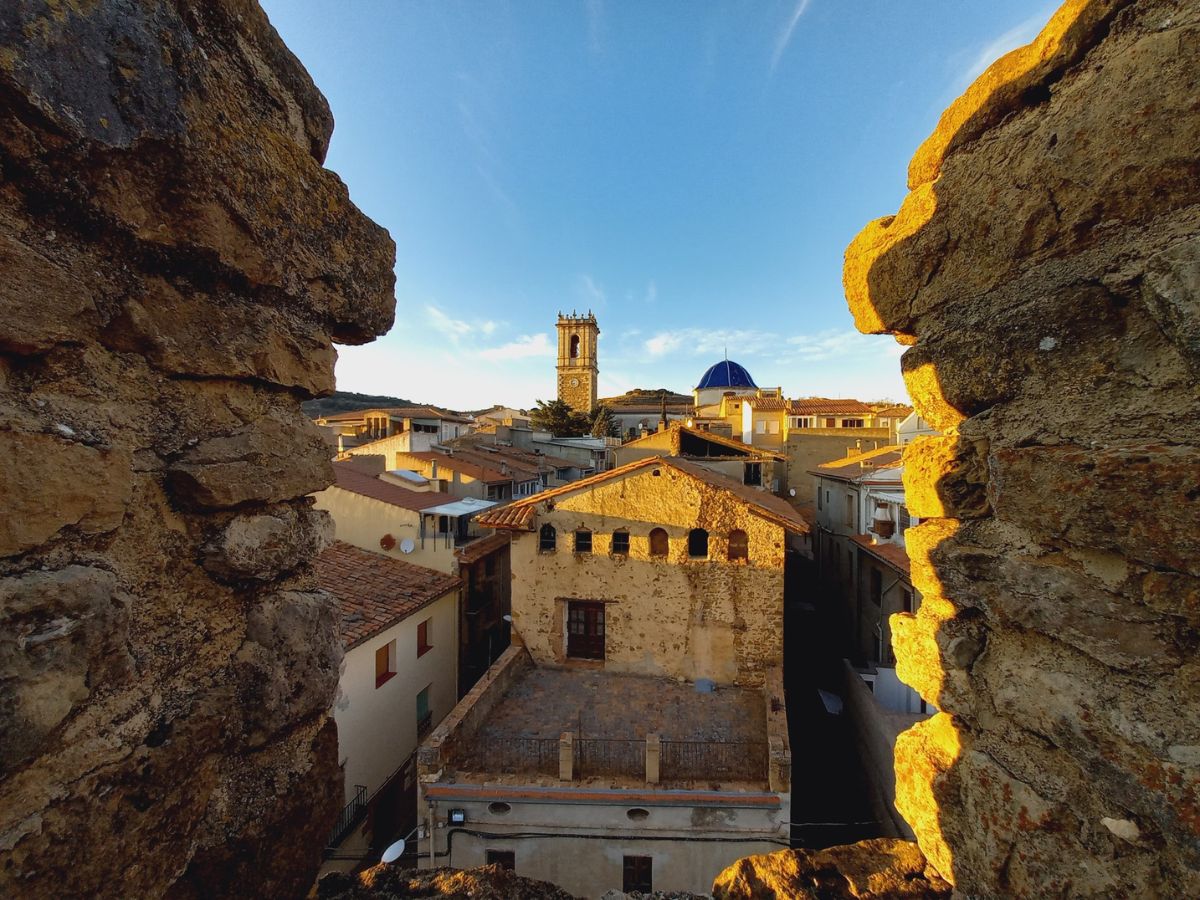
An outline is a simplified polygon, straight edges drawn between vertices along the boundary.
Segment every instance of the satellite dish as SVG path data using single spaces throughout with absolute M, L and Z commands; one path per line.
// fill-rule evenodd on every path
M 403 855 L 406 847 L 406 841 L 401 839 L 387 847 L 383 853 L 381 858 L 381 862 L 387 864 L 393 863 Z
M 401 541 L 399 549 L 405 554 L 411 554 L 415 548 L 415 542 L 410 538 L 406 538 Z M 399 844 L 403 844 L 402 840 Z
M 789 488 L 789 495 L 793 497 L 797 496 L 796 495 L 796 491 L 795 488 L 791 488 L 790 490 Z

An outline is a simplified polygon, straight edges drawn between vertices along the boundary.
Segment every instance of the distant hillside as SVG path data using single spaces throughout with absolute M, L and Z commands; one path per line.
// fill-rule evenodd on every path
M 302 409 L 307 416 L 313 418 L 323 415 L 381 407 L 394 407 L 422 405 L 405 399 L 389 396 L 336 391 L 331 396 L 303 402 Z

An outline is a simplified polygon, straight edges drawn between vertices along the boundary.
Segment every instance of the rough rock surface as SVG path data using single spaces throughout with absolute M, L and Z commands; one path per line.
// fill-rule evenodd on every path
M 355 875 L 332 873 L 322 878 L 318 885 L 318 900 L 406 900 L 410 898 L 445 898 L 449 900 L 576 900 L 573 896 L 550 883 L 522 877 L 498 865 L 492 865 L 462 870 L 443 868 L 423 870 L 404 869 L 396 866 L 378 865 Z
M 743 858 L 721 872 L 713 884 L 713 897 L 717 900 L 864 900 L 894 900 L 947 897 L 951 895 L 951 886 L 930 869 L 923 854 L 914 843 L 896 839 L 880 838 L 818 851 L 786 850 Z
M 308 561 L 329 536 L 326 519 L 303 496 L 331 481 L 326 451 L 306 428 L 298 403 L 332 388 L 333 340 L 360 343 L 386 330 L 393 316 L 393 245 L 386 234 L 357 211 L 338 178 L 320 166 L 333 123 L 326 103 L 252 0 L 11 1 L 0 4 L 0 584 L 0 896 L 298 896 L 308 889 L 341 797 L 334 728 L 327 717 L 341 653 L 329 598 L 316 591 Z
M 907 533 L 914 580 L 925 598 L 917 615 L 892 618 L 899 675 L 943 712 L 902 735 L 896 747 L 897 804 L 932 864 L 964 894 L 983 896 L 1200 896 L 1200 544 L 1200 155 L 1200 4 L 1183 0 L 1069 0 L 1032 44 L 1000 59 L 950 108 L 912 162 L 908 197 L 897 214 L 869 224 L 847 250 L 844 286 L 858 325 L 864 331 L 893 333 L 908 346 L 902 365 L 917 411 L 946 432 L 909 448 L 905 476 L 909 506 L 924 522 Z

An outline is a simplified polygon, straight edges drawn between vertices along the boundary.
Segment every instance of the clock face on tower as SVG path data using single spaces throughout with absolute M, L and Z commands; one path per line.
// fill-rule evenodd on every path
M 578 387 L 580 382 L 578 378 L 570 378 L 570 385 L 573 387 Z

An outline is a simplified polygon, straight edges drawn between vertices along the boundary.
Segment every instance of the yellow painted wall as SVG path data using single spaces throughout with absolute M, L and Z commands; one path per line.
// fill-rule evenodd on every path
M 549 521 L 559 532 L 555 553 L 538 552 L 538 533 L 518 533 L 512 545 L 513 588 L 512 605 L 515 628 L 539 665 L 565 663 L 565 600 L 606 600 L 606 670 L 692 679 L 704 677 L 725 683 L 761 684 L 764 669 L 782 659 L 785 530 L 754 515 L 744 502 L 664 466 L 657 477 L 647 468 L 581 493 L 555 499 L 552 511 L 540 504 L 536 528 Z M 749 537 L 749 562 L 727 562 L 727 534 L 738 527 Z M 692 560 L 687 555 L 687 533 L 694 526 L 709 531 L 709 560 Z M 650 558 L 648 534 L 656 526 L 668 531 L 671 552 L 666 560 Z M 629 558 L 610 556 L 612 531 L 624 527 L 631 533 Z M 592 554 L 573 553 L 574 531 L 583 526 L 593 531 Z

